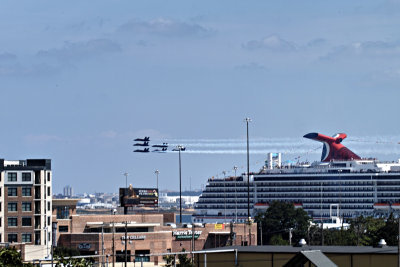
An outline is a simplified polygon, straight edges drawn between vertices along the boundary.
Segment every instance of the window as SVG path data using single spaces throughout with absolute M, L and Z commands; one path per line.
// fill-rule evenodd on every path
M 29 233 L 23 233 L 22 236 L 22 242 L 24 242 L 31 243 L 32 241 L 32 235 Z
M 31 196 L 32 194 L 31 188 L 29 187 L 22 187 L 22 196 Z
M 48 225 L 52 224 L 50 222 L 50 216 L 47 217 Z
M 51 195 L 50 188 L 49 186 L 47 189 L 47 196 L 50 196 Z
M 67 206 L 63 206 L 65 207 L 57 207 L 57 219 L 68 219 L 69 217 L 69 207 Z
M 47 181 L 50 181 L 50 173 L 47 173 Z
M 50 202 L 47 202 L 47 210 L 50 211 Z
M 16 227 L 17 225 L 17 218 L 15 217 L 9 217 L 8 220 L 8 227 Z
M 25 182 L 30 182 L 31 180 L 31 173 L 22 173 L 22 181 Z
M 11 234 L 8 234 L 8 242 L 17 242 L 17 234 L 13 233 L 9 233 Z
M 8 173 L 8 181 L 11 182 L 16 182 L 17 180 L 17 173 L 13 172 L 9 172 L 11 173 Z
M 23 217 L 22 220 L 22 226 L 32 226 L 32 218 L 30 217 Z
M 59 232 L 68 232 L 68 226 L 64 226 L 60 225 L 59 228 Z
M 23 202 L 22 205 L 22 211 L 32 211 L 32 206 L 30 202 Z
M 8 190 L 8 196 L 17 196 L 17 188 L 13 187 L 9 187 Z
M 11 212 L 16 212 L 17 210 L 17 203 L 15 202 L 12 202 L 8 203 L 8 211 Z

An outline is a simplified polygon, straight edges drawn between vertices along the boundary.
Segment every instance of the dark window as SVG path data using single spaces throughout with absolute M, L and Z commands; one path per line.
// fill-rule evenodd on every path
M 17 225 L 17 218 L 13 217 L 9 218 L 8 219 L 8 227 L 16 227 Z
M 30 217 L 23 217 L 22 220 L 22 226 L 32 226 L 32 218 Z
M 22 181 L 29 182 L 27 181 L 31 181 L 31 173 L 22 173 Z
M 9 212 L 13 212 L 17 211 L 17 203 L 15 202 L 10 202 L 12 203 L 8 203 L 8 210 Z
M 47 181 L 50 181 L 50 173 L 47 173 Z
M 68 219 L 69 217 L 69 207 L 67 206 L 63 206 L 65 207 L 57 207 L 57 219 Z
M 52 224 L 50 222 L 50 217 L 47 217 L 48 225 Z
M 22 211 L 32 211 L 32 206 L 30 202 L 23 202 L 22 205 Z
M 8 196 L 17 196 L 17 188 L 13 187 L 9 187 L 8 190 Z
M 22 196 L 30 196 L 32 195 L 32 191 L 30 187 L 22 187 Z
M 47 202 L 47 210 L 50 211 L 50 202 Z
M 50 196 L 51 195 L 50 191 L 50 187 L 48 187 L 47 190 L 47 196 Z
M 8 181 L 11 182 L 17 181 L 17 173 L 13 172 L 9 172 L 11 173 L 8 173 Z
M 17 242 L 17 234 L 13 233 L 12 234 L 8 234 L 8 242 Z
M 59 228 L 59 232 L 68 232 L 68 226 L 64 226 L 60 225 Z
M 26 242 L 28 243 L 32 242 L 32 235 L 29 233 L 23 233 L 22 236 L 22 242 Z

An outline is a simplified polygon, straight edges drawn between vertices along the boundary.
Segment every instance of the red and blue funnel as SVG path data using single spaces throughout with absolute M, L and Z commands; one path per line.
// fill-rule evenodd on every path
M 358 155 L 353 152 L 340 143 L 348 136 L 342 132 L 337 134 L 332 137 L 317 133 L 310 133 L 303 136 L 303 137 L 321 142 L 323 143 L 323 148 L 322 152 L 321 161 L 328 162 L 334 160 L 357 160 L 362 159 Z

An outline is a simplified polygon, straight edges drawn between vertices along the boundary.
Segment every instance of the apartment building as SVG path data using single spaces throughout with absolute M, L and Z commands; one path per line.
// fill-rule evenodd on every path
M 52 237 L 51 233 L 52 225 L 52 182 L 51 159 L 45 159 L 9 160 L 0 159 L 0 242 L 5 243 L 24 243 L 27 245 L 33 245 L 50 246 Z

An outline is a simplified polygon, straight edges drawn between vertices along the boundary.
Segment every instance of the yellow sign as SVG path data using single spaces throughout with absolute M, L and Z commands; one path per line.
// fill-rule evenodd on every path
M 215 230 L 221 230 L 225 229 L 225 225 L 223 224 L 215 224 Z

